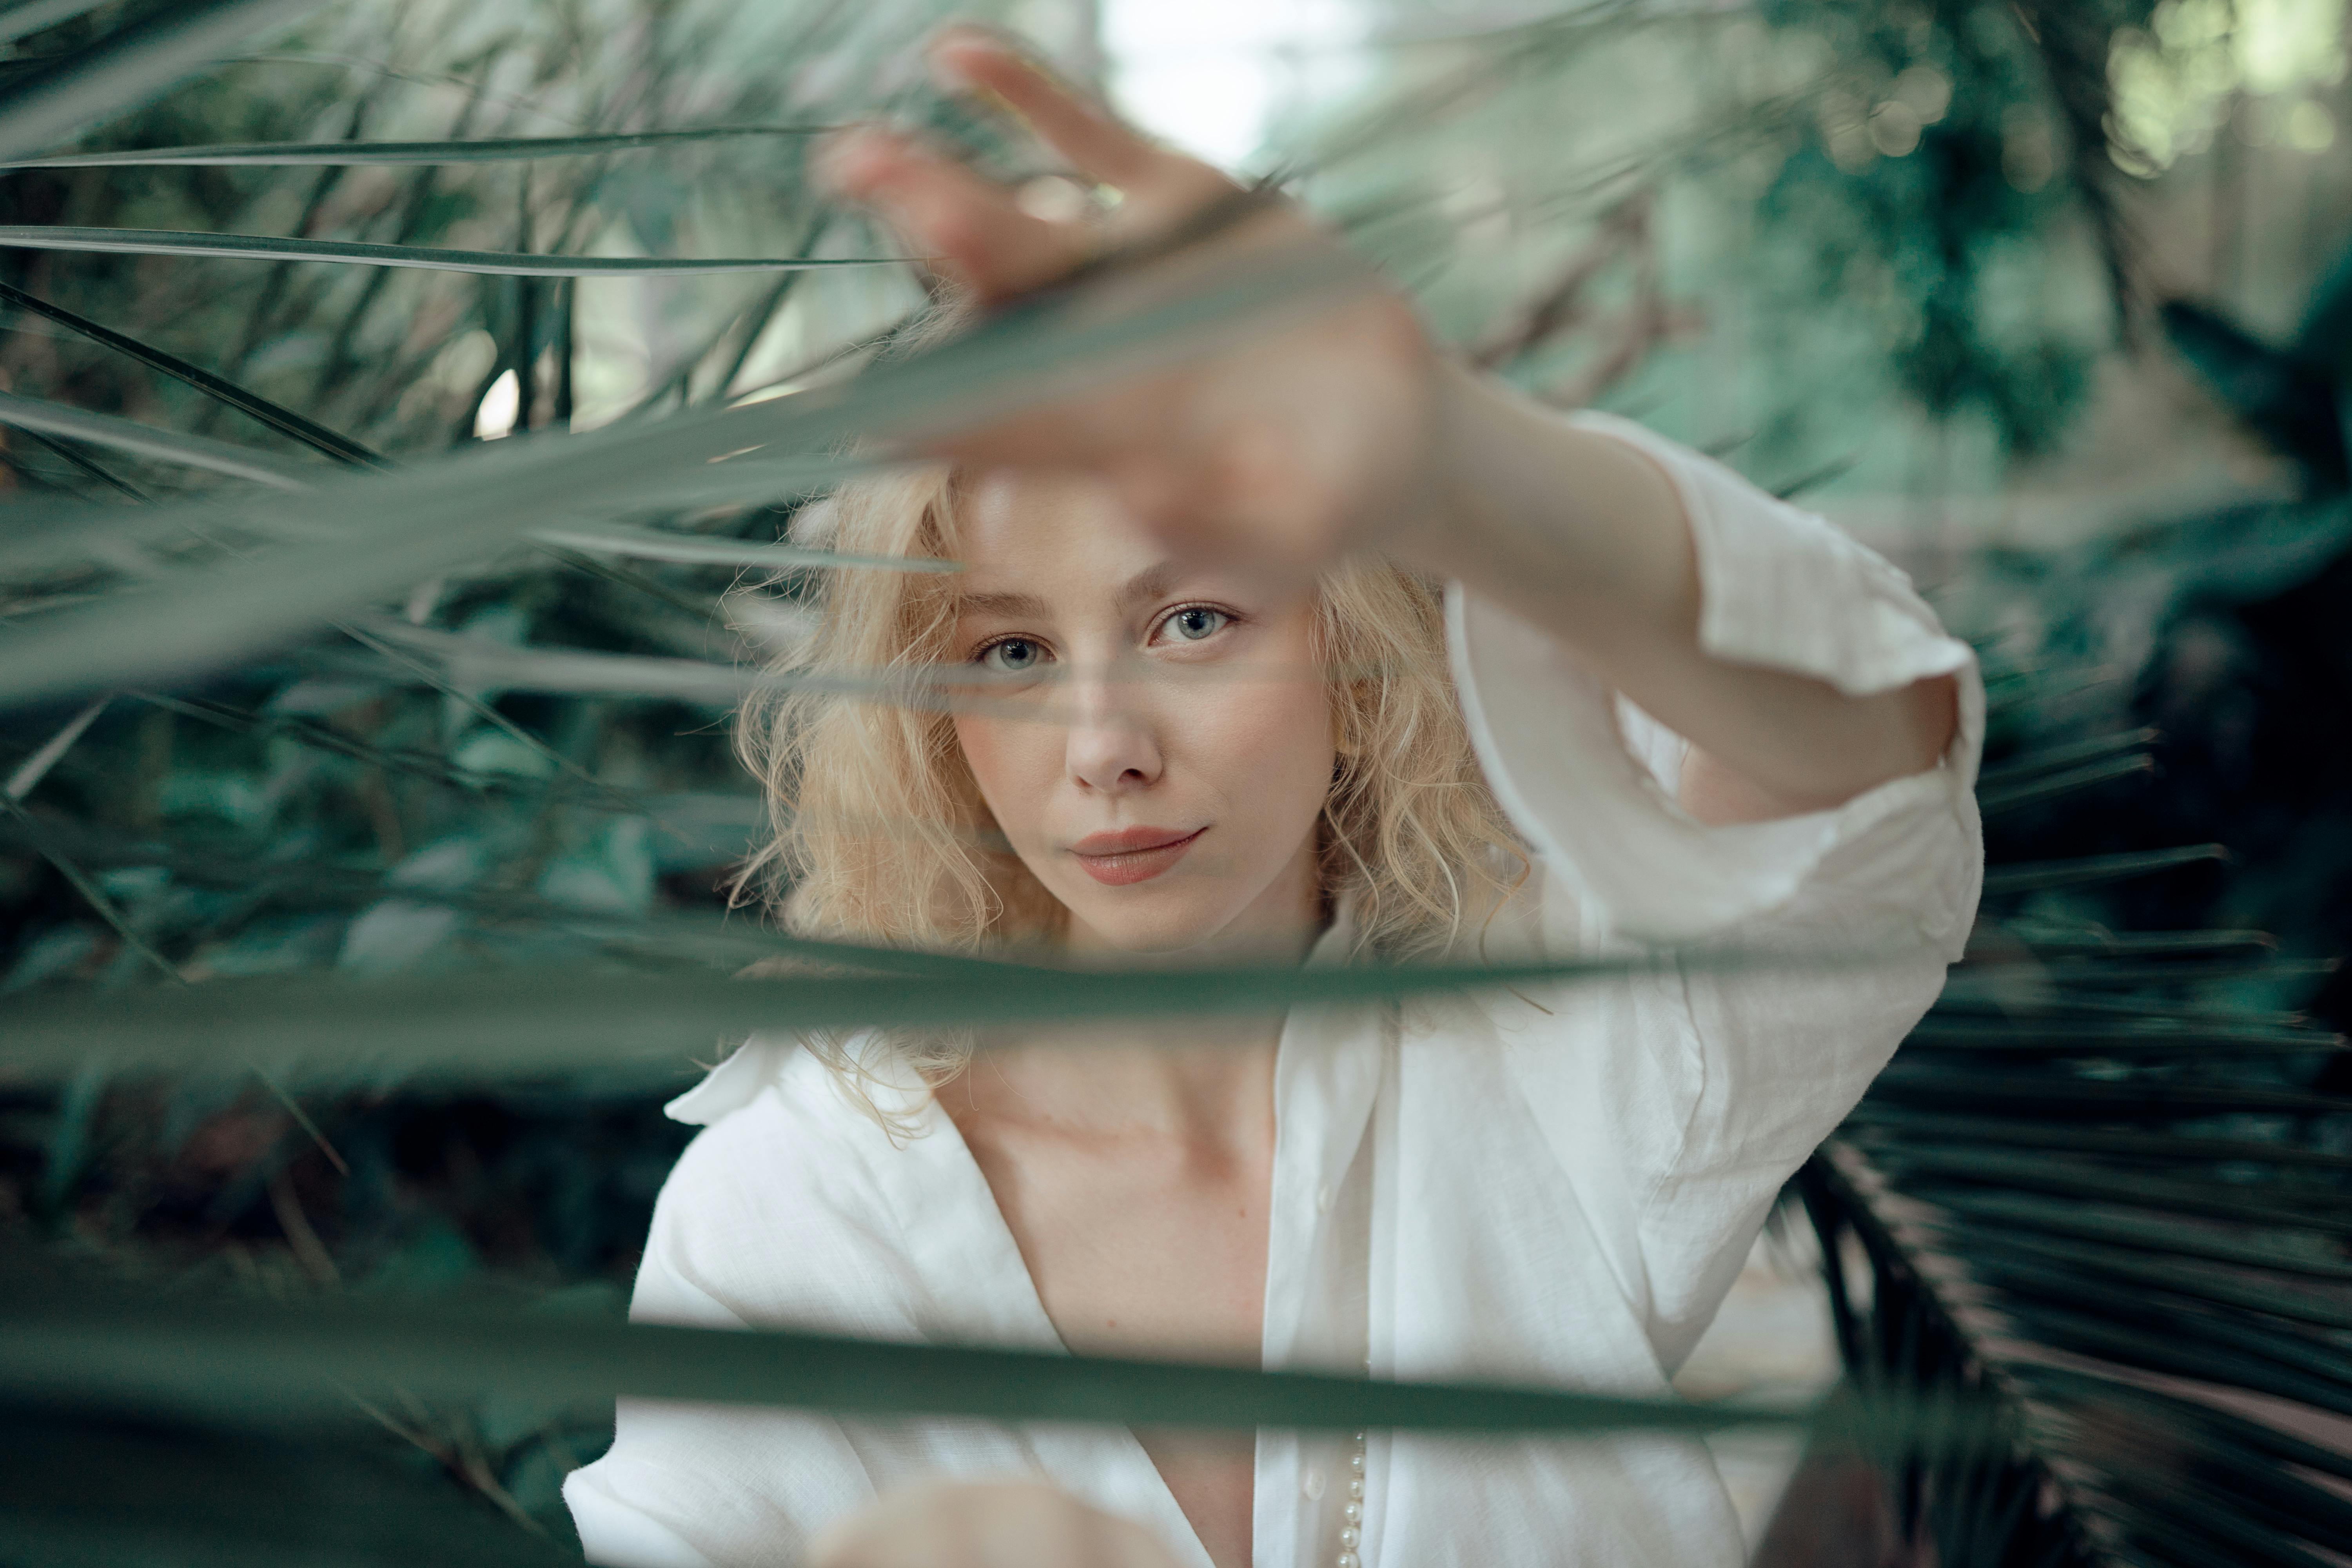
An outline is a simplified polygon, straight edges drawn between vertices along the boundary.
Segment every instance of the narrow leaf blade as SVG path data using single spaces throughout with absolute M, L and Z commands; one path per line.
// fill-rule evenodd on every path
M 224 143 L 24 157 L 0 163 L 0 167 L 56 168 L 173 166 L 367 166 L 537 160 L 746 139 L 803 137 L 827 133 L 835 125 L 744 126 L 556 137 L 492 138 L 434 141 Z M 0 33 L 7 21 L 0 16 Z
M 564 278 L 568 277 L 794 270 L 906 265 L 908 258 L 688 258 L 545 255 L 232 234 L 53 226 L 0 226 L 0 247 L 72 252 L 219 258 L 259 260 L 333 262 L 503 276 Z

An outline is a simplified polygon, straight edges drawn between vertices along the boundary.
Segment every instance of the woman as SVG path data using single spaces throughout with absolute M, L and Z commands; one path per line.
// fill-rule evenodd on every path
M 960 559 L 959 574 L 838 574 L 806 666 L 961 669 L 972 690 L 953 715 L 824 698 L 790 703 L 746 733 L 778 808 L 787 921 L 805 933 L 971 952 L 1049 943 L 1082 963 L 1570 956 L 1670 940 L 1897 953 L 1870 967 L 1673 971 L 1418 1005 L 1017 1032 L 982 1041 L 753 1040 L 671 1110 L 706 1126 L 664 1190 L 637 1288 L 639 1318 L 1447 1376 L 1657 1394 L 1715 1313 L 1779 1185 L 1845 1112 L 1932 998 L 1973 917 L 1981 857 L 1971 793 L 1982 703 L 1970 658 L 1885 563 L 1711 463 L 1621 421 L 1537 408 L 1445 361 L 1397 296 L 1362 288 L 1157 369 L 928 447 L 938 473 L 868 483 L 835 498 L 824 536 L 841 550 Z M 1737 1563 L 1738 1526 L 1703 1448 L 1677 1440 L 1471 1443 L 1391 1434 L 1203 1436 L 629 1403 L 613 1450 L 566 1487 L 591 1559 L 610 1563 L 1051 1568 Z M 824 170 L 984 305 L 1051 283 L 1107 245 L 1171 233 L 1234 191 L 1214 171 L 1140 140 L 987 35 L 958 29 L 932 46 L 942 76 L 1012 106 L 1076 172 L 1120 194 L 1110 221 L 1045 219 L 964 165 L 903 136 L 867 128 L 830 147 Z M 1330 246 L 1295 211 L 1271 206 L 1171 250 L 1163 270 Z

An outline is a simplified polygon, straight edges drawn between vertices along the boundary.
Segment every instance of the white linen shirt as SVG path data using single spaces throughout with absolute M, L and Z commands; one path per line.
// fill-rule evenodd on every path
M 1299 1008 L 1286 1019 L 1279 1045 L 1263 1363 L 1658 1394 L 1717 1310 L 1780 1185 L 1845 1114 L 1935 995 L 1973 920 L 1982 867 L 1973 789 L 1984 708 L 1972 658 L 1886 562 L 1711 461 L 1622 420 L 1585 414 L 1577 422 L 1630 442 L 1669 473 L 1693 527 L 1702 590 L 1701 644 L 1721 658 L 1801 672 L 1858 695 L 1958 672 L 1960 731 L 1937 769 L 1879 786 L 1833 809 L 1761 824 L 1703 826 L 1673 803 L 1683 743 L 1602 687 L 1551 637 L 1454 587 L 1447 598 L 1452 668 L 1486 776 L 1534 852 L 1538 870 L 1486 934 L 1488 957 L 1568 956 L 1691 941 L 1900 952 L 1869 967 L 1679 968 L 1393 1008 Z M 949 1118 L 910 1095 L 919 1136 L 895 1140 L 793 1041 L 754 1038 L 668 1109 L 703 1126 L 660 1194 L 634 1300 L 636 1319 L 710 1326 L 783 1325 L 891 1339 L 1062 1348 L 988 1184 Z M 613 1449 L 564 1487 L 590 1561 L 632 1568 L 737 1568 L 796 1563 L 813 1534 L 894 1486 L 926 1477 L 1038 1477 L 1153 1529 L 1188 1568 L 1210 1562 L 1145 1452 L 1128 1430 L 944 1419 L 842 1419 L 820 1413 L 624 1400 Z M 1368 1568 L 1732 1567 L 1742 1558 L 1741 1531 L 1705 1447 L 1684 1438 L 1532 1441 L 1371 1434 L 1360 1556 Z M 1301 1568 L 1338 1558 L 1346 1458 L 1338 1437 L 1265 1430 L 1256 1440 L 1253 1568 Z

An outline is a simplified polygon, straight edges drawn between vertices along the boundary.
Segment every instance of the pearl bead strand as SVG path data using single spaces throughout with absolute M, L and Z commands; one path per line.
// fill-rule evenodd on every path
M 1354 1434 L 1348 1463 L 1347 1500 L 1342 1508 L 1343 1526 L 1339 1534 L 1340 1550 L 1335 1561 L 1334 1568 L 1362 1568 L 1360 1553 L 1362 1523 L 1365 1514 L 1364 1502 L 1368 1449 L 1368 1432 L 1360 1427 Z

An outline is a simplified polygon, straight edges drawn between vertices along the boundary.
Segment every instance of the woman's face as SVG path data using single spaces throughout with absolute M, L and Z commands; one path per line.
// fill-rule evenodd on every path
M 1171 559 L 1099 489 L 1082 479 L 1026 476 L 990 478 L 971 493 L 953 654 L 982 675 L 955 721 L 956 736 L 997 824 L 1028 868 L 1069 910 L 1074 949 L 1152 953 L 1206 947 L 1271 959 L 1298 955 L 1319 912 L 1314 831 L 1336 764 L 1331 707 L 1312 646 L 1313 605 L 1307 594 L 1229 568 L 1198 567 Z

